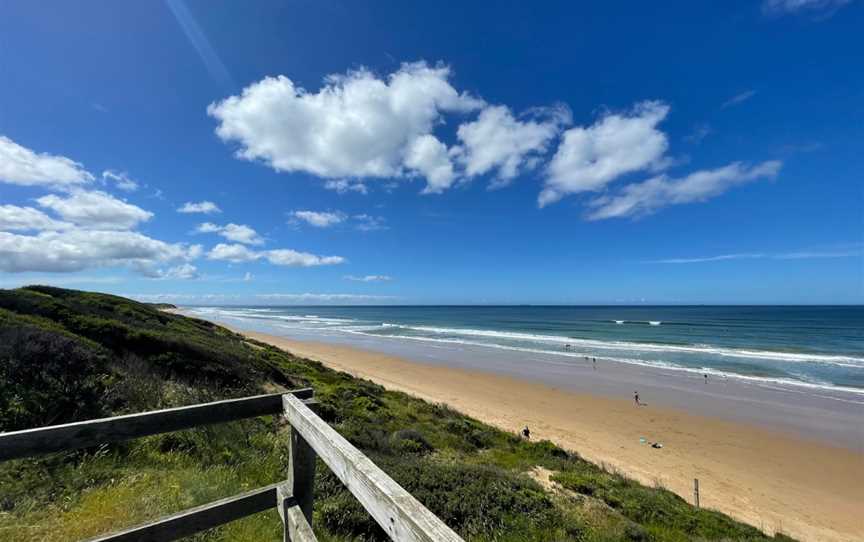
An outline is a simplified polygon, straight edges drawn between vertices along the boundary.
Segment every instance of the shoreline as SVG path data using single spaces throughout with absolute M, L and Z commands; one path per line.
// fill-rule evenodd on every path
M 648 485 L 660 484 L 692 502 L 693 478 L 699 478 L 702 505 L 728 514 L 769 532 L 781 531 L 804 540 L 849 541 L 864 537 L 864 522 L 859 511 L 864 485 L 864 455 L 860 450 L 834 446 L 785 431 L 767 430 L 763 427 L 651 402 L 644 408 L 635 407 L 632 400 L 605 395 L 602 388 L 590 393 L 510 375 L 452 366 L 346 345 L 293 339 L 262 332 L 244 330 L 228 324 L 235 331 L 356 376 L 434 402 L 442 402 L 470 416 L 509 431 L 517 431 L 527 423 L 534 438 L 551 440 L 595 463 L 614 469 Z M 665 444 L 660 451 L 640 442 L 640 437 Z
M 444 403 L 465 414 L 514 433 L 527 423 L 534 438 L 551 440 L 593 462 L 619 471 L 647 485 L 660 484 L 692 502 L 693 477 L 700 479 L 700 500 L 703 507 L 716 509 L 772 533 L 778 530 L 804 540 L 858 541 L 864 534 L 864 523 L 859 512 L 864 484 L 864 456 L 841 448 L 833 448 L 739 424 L 701 417 L 662 407 L 637 408 L 629 401 L 573 393 L 500 375 L 429 365 L 350 347 L 297 341 L 257 332 L 243 332 L 247 336 L 321 362 L 327 366 L 430 401 Z M 661 451 L 639 442 L 640 436 L 665 444 Z
M 839 391 L 808 390 L 798 387 L 734 377 L 704 379 L 701 373 L 618 361 L 614 358 L 598 358 L 596 363 L 587 362 L 580 356 L 563 355 L 559 352 L 523 351 L 489 345 L 419 341 L 409 337 L 371 335 L 350 330 L 308 329 L 261 319 L 249 319 L 230 315 L 201 313 L 196 309 L 188 309 L 192 315 L 201 315 L 225 325 L 305 342 L 316 342 L 356 348 L 427 364 L 508 376 L 523 381 L 533 382 L 579 394 L 587 394 L 632 401 L 634 391 L 638 391 L 642 400 L 652 405 L 731 422 L 758 426 L 772 432 L 780 432 L 805 440 L 845 448 L 864 455 L 864 428 L 861 423 L 864 412 L 864 396 Z

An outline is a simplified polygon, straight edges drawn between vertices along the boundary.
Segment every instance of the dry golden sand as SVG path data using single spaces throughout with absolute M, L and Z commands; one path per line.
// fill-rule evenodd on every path
M 805 541 L 843 541 L 864 540 L 864 454 L 754 427 L 652 406 L 636 407 L 633 402 L 564 391 L 544 385 L 493 374 L 424 364 L 355 348 L 290 340 L 257 332 L 244 332 L 247 336 L 321 362 L 330 367 L 430 401 L 445 403 L 464 413 L 507 430 L 516 431 L 526 424 L 531 428 L 532 438 L 548 439 L 587 458 L 648 484 L 660 484 L 692 501 L 693 478 L 700 479 L 701 503 L 770 532 L 779 530 Z M 640 437 L 664 443 L 661 451 L 640 443 Z

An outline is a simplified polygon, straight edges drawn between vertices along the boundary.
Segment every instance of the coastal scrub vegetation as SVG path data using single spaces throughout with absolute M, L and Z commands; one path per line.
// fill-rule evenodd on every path
M 0 432 L 309 386 L 314 387 L 322 417 L 468 541 L 592 541 L 789 540 L 780 534 L 773 538 L 717 512 L 695 508 L 668 490 L 647 487 L 604 470 L 549 442 L 529 442 L 454 411 L 328 368 L 205 321 L 164 312 L 156 307 L 115 296 L 40 286 L 0 291 Z M 123 527 L 284 479 L 288 459 L 286 427 L 278 417 L 263 417 L 0 464 L 0 539 L 12 541 L 76 540 Z M 316 474 L 315 529 L 322 541 L 387 540 L 374 521 L 326 467 L 320 464 Z M 280 540 L 282 526 L 274 510 L 200 534 L 194 540 Z M 531 475 L 537 468 L 552 473 L 551 482 L 542 486 Z

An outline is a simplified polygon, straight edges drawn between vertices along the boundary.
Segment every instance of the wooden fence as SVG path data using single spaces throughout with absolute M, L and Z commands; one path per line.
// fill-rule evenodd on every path
M 95 541 L 166 541 L 188 536 L 260 512 L 276 507 L 282 520 L 285 541 L 304 542 L 316 540 L 312 527 L 316 457 L 320 457 L 393 540 L 401 542 L 462 541 L 459 536 L 312 411 L 308 405 L 314 402 L 312 390 L 307 388 L 284 393 L 257 396 L 12 432 L 0 434 L 0 461 L 66 450 L 76 449 L 212 424 L 265 415 L 284 415 L 291 427 L 290 462 L 286 480 L 190 509 L 121 531 L 91 539 Z

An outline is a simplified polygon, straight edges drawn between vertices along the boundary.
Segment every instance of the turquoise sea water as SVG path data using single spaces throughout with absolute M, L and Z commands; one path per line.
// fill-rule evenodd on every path
M 206 319 L 245 321 L 252 327 L 265 327 L 288 336 L 317 337 L 324 341 L 329 337 L 369 336 L 394 341 L 410 341 L 416 345 L 459 344 L 518 352 L 553 354 L 582 364 L 585 357 L 709 374 L 709 376 L 783 383 L 804 388 L 840 389 L 864 394 L 864 306 L 809 306 L 805 307 L 729 306 L 602 306 L 519 306 L 255 307 L 197 307 L 192 310 Z

